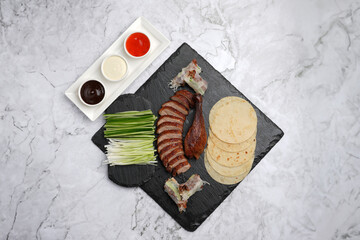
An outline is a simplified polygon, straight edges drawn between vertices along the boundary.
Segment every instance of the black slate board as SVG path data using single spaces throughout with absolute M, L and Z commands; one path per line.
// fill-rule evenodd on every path
M 188 65 L 193 58 L 197 59 L 199 65 L 202 69 L 201 76 L 208 81 L 209 85 L 203 99 L 203 111 L 207 132 L 209 127 L 208 119 L 210 110 L 215 103 L 222 98 L 228 96 L 238 96 L 248 100 L 253 106 L 257 114 L 258 122 L 257 129 L 257 144 L 255 152 L 255 158 L 252 170 L 261 160 L 282 137 L 284 132 L 275 124 L 218 72 L 209 63 L 187 44 L 183 43 L 162 65 L 138 90 L 135 94 L 143 97 L 151 101 L 153 111 L 156 115 L 162 104 L 168 100 L 174 93 L 168 86 L 169 81 L 173 78 L 180 72 L 182 68 Z M 147 194 L 151 197 L 175 220 L 185 229 L 189 231 L 195 231 L 200 225 L 234 189 L 239 184 L 231 185 L 223 185 L 213 180 L 208 174 L 204 165 L 204 154 L 202 154 L 199 160 L 190 160 L 192 167 L 185 173 L 176 177 L 179 183 L 185 182 L 192 174 L 196 173 L 200 175 L 203 180 L 208 181 L 211 185 L 206 185 L 202 191 L 193 195 L 188 202 L 188 207 L 185 213 L 179 214 L 177 207 L 167 194 L 163 190 L 164 183 L 170 176 L 158 159 L 159 163 L 154 174 L 151 179 L 140 186 Z M 186 120 L 184 127 L 184 137 L 191 124 L 194 116 L 194 110 L 192 110 Z
M 155 172 L 156 166 L 150 165 L 140 165 L 118 166 L 112 166 L 108 165 L 108 176 L 110 180 L 119 185 L 127 187 L 134 187 L 139 186 L 150 179 Z M 138 110 L 136 111 L 151 109 L 152 104 L 146 99 L 140 96 L 129 94 L 119 96 L 106 110 L 105 113 L 114 113 L 118 112 L 127 111 Z M 98 130 L 92 138 L 92 140 L 105 154 L 106 150 L 104 146 L 108 144 L 108 140 L 104 136 L 104 126 Z

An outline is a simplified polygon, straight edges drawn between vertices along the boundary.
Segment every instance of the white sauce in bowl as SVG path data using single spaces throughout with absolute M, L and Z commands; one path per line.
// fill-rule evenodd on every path
M 120 56 L 114 55 L 105 59 L 102 64 L 101 69 L 104 76 L 106 78 L 111 81 L 116 81 L 120 80 L 126 75 L 128 66 L 126 60 Z

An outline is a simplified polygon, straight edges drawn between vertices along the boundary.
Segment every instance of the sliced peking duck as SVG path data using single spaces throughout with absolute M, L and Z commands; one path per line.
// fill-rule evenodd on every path
M 161 160 L 167 171 L 171 173 L 174 176 L 186 172 L 191 166 L 185 156 L 183 145 L 182 135 L 184 122 L 189 112 L 190 106 L 194 106 L 193 94 L 186 90 L 181 90 L 180 93 L 175 93 L 170 100 L 164 103 L 159 111 L 160 118 L 157 123 L 157 128 L 156 133 L 159 134 L 157 139 L 158 153 Z

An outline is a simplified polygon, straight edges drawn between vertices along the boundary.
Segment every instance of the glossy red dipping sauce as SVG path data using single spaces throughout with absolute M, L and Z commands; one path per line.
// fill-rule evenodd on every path
M 80 95 L 84 102 L 90 105 L 94 105 L 100 103 L 103 99 L 105 95 L 105 89 L 103 85 L 99 82 L 95 80 L 91 80 L 86 82 L 82 85 L 82 86 L 80 90 Z
M 125 45 L 126 45 L 126 49 L 129 54 L 135 57 L 139 57 L 143 56 L 149 51 L 150 47 L 150 41 L 148 37 L 144 34 L 139 32 L 138 32 L 131 34 L 127 39 Z

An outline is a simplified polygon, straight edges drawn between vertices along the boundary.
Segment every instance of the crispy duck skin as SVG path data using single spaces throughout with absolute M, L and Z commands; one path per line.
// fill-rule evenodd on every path
M 163 115 L 165 116 L 160 116 L 160 117 L 157 122 L 157 126 L 158 126 L 163 123 L 165 122 L 169 122 L 176 123 L 183 125 L 184 124 L 184 120 L 180 118 L 173 116 L 167 115 Z
M 172 174 L 174 176 L 178 175 L 185 172 L 189 169 L 190 169 L 191 166 L 189 162 L 187 161 L 185 162 L 183 162 L 178 165 L 173 169 Z
M 170 139 L 182 139 L 182 132 L 178 130 L 169 130 L 162 132 L 158 137 L 157 142 L 158 146 L 163 140 Z
M 181 156 L 178 156 L 172 159 L 167 165 L 166 170 L 171 173 L 175 167 L 184 162 L 187 162 L 187 160 L 184 155 L 179 155 Z
M 182 143 L 175 142 L 165 147 L 160 151 L 159 150 L 159 155 L 160 159 L 164 159 L 166 155 L 167 155 L 172 152 L 175 148 L 179 148 L 183 149 Z
M 182 145 L 182 139 L 167 139 L 163 141 L 158 144 L 157 149 L 159 153 L 167 146 L 171 145 L 172 144 L 177 143 Z
M 188 113 L 188 108 L 182 104 L 176 101 L 172 100 L 168 101 L 163 104 L 162 103 L 162 107 L 167 107 L 165 106 L 171 107 L 177 110 L 183 114 L 183 115 L 187 116 L 189 112 Z
M 180 118 L 185 121 L 185 115 L 183 114 L 179 111 L 178 110 L 168 106 L 164 106 L 166 107 L 162 107 L 159 111 L 159 115 L 163 116 L 166 115 L 174 116 Z
M 186 135 L 184 143 L 185 155 L 189 158 L 196 157 L 194 158 L 199 159 L 200 156 L 204 150 L 206 143 L 207 137 L 202 109 L 202 96 L 199 94 L 195 94 L 194 98 L 195 102 L 195 114 L 194 119 L 192 125 L 188 131 Z
M 175 158 L 179 156 L 184 155 L 184 152 L 182 148 L 178 147 L 177 148 L 173 148 L 175 149 L 169 153 L 166 155 L 165 155 L 163 159 L 161 159 L 163 163 L 163 164 L 166 168 L 170 162 Z
M 192 108 L 194 107 L 194 98 L 193 100 L 194 94 L 187 90 L 183 89 L 184 90 L 180 90 L 175 93 L 175 95 L 181 95 L 185 97 L 188 101 L 189 103 L 189 107 Z
M 156 132 L 157 134 L 161 134 L 163 132 L 167 130 L 178 130 L 182 131 L 183 129 L 183 125 L 178 123 L 169 122 L 165 122 L 161 124 L 157 127 Z
M 186 97 L 185 97 L 181 95 L 173 95 L 170 99 L 177 102 L 183 106 L 187 109 L 190 109 L 189 102 Z

